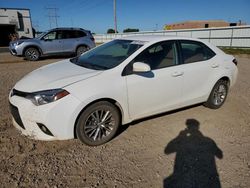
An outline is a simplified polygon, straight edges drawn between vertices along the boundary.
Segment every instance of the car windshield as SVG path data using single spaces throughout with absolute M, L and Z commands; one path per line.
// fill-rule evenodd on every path
M 43 32 L 36 35 L 38 36 L 34 37 L 38 39 L 40 38 L 48 32 Z
M 92 69 L 99 70 L 106 70 L 115 67 L 121 63 L 142 46 L 143 46 L 143 42 L 141 41 L 125 40 L 114 40 L 91 50 L 78 57 L 77 57 L 70 59 L 71 62 L 80 66 Z

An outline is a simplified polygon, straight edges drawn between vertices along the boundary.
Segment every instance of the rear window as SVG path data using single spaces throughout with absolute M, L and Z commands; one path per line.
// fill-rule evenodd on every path
M 85 37 L 86 35 L 86 33 L 82 31 L 76 31 L 75 34 L 75 38 Z
M 65 39 L 70 38 L 76 38 L 85 37 L 86 35 L 86 33 L 82 31 L 76 30 L 65 30 L 64 33 L 64 38 L 67 38 Z

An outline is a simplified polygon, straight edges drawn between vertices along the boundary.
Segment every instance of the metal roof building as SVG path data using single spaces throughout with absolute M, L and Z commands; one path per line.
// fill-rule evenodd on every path
M 184 29 L 204 28 L 218 27 L 222 27 L 235 26 L 246 25 L 245 23 L 241 23 L 241 21 L 238 23 L 230 23 L 223 20 L 194 20 L 190 21 L 187 21 L 174 23 L 165 25 L 164 28 L 166 30 Z
M 16 38 L 27 37 L 32 38 L 33 36 L 32 25 L 30 11 L 29 9 L 15 8 L 0 8 L 0 46 L 8 46 L 9 42 L 13 36 L 18 37 Z

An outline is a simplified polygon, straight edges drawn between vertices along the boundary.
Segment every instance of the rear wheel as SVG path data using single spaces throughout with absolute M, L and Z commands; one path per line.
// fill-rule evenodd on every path
M 79 46 L 76 51 L 76 55 L 79 56 L 83 53 L 89 50 L 89 48 L 85 46 Z
M 80 116 L 78 121 L 76 125 L 76 132 L 77 138 L 81 140 L 84 143 L 88 145 L 95 146 L 103 144 L 111 140 L 116 133 L 118 129 L 120 122 L 120 117 L 118 109 L 114 105 L 110 103 L 105 101 L 101 101 L 94 104 L 88 107 Z
M 224 80 L 219 80 L 215 85 L 213 88 L 207 101 L 204 105 L 209 108 L 213 109 L 217 109 L 221 107 L 225 101 L 228 93 L 228 82 Z
M 26 49 L 24 54 L 27 60 L 33 61 L 37 61 L 40 57 L 40 52 L 38 51 L 39 50 L 33 47 L 31 47 Z

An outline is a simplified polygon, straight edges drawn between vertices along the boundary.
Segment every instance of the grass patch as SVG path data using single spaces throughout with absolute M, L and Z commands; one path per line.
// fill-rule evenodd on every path
M 104 44 L 102 42 L 98 42 L 94 44 L 96 44 L 96 46 L 102 45 L 100 44 Z
M 234 55 L 243 54 L 249 54 L 250 56 L 250 48 L 233 48 L 221 47 L 219 48 L 225 52 L 225 53 Z

